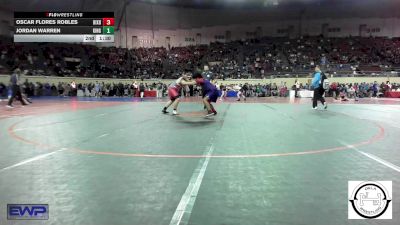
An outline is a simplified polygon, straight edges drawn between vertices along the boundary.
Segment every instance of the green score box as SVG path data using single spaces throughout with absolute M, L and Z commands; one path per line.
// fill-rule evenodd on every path
M 103 26 L 103 34 L 114 34 L 114 27 L 112 26 Z

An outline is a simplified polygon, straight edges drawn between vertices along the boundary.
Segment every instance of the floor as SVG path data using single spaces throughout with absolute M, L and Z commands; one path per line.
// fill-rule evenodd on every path
M 198 98 L 185 98 L 179 107 L 180 115 L 160 114 L 166 99 L 153 99 L 109 98 L 105 99 L 85 98 L 38 98 L 33 104 L 23 108 L 17 102 L 14 109 L 6 109 L 4 100 L 0 105 L 0 224 L 17 224 L 152 225 L 176 224 L 197 225 L 289 225 L 400 224 L 400 114 L 400 99 L 361 99 L 357 102 L 342 102 L 328 99 L 329 105 L 328 110 L 312 110 L 310 99 L 267 98 L 255 98 L 239 102 L 229 99 L 215 104 L 219 115 L 205 119 L 203 108 Z M 393 220 L 348 220 L 348 195 L 347 184 L 351 180 L 393 181 Z M 7 221 L 6 204 L 37 203 L 49 204 L 49 221 Z

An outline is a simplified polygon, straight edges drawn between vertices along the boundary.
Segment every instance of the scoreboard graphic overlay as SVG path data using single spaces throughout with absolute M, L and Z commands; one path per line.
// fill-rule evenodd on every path
M 14 42 L 114 42 L 114 12 L 14 12 L 14 25 L 15 29 L 14 34 Z

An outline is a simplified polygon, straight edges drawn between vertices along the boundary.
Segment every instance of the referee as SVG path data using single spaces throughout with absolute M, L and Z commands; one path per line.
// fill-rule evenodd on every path
M 327 103 L 326 103 L 324 98 L 323 95 L 325 91 L 323 86 L 325 78 L 326 80 L 327 78 L 321 71 L 318 65 L 317 67 L 316 65 L 315 70 L 314 77 L 312 81 L 312 86 L 314 89 L 313 101 L 312 105 L 313 109 L 318 109 L 317 105 L 319 100 L 324 105 L 324 109 L 327 109 Z
M 15 69 L 13 74 L 12 74 L 10 79 L 12 94 L 11 98 L 10 98 L 6 107 L 10 108 L 14 108 L 13 107 L 12 103 L 15 97 L 18 96 L 18 98 L 22 105 L 27 105 L 23 100 L 23 98 L 21 94 L 21 90 L 19 85 L 20 79 L 21 71 L 18 67 L 17 69 Z

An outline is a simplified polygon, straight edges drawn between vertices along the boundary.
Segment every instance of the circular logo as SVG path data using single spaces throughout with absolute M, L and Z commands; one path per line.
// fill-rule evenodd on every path
M 389 194 L 385 187 L 381 184 L 377 182 L 363 182 L 356 187 L 352 193 L 350 201 L 354 210 L 359 216 L 370 219 L 377 218 L 383 214 L 384 214 L 388 207 L 391 201 Z

